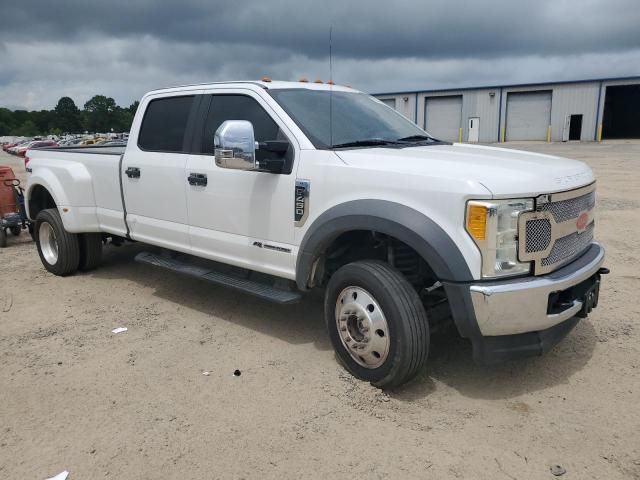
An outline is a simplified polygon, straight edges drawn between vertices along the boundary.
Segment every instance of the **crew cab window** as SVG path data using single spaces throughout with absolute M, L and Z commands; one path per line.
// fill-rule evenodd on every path
M 195 96 L 181 96 L 179 97 L 170 97 L 153 100 L 148 104 L 142 123 L 138 139 L 138 146 L 143 150 L 165 152 L 181 152 L 185 151 L 183 147 L 187 123 Z
M 205 122 L 201 153 L 214 154 L 214 135 L 219 126 L 226 120 L 246 120 L 252 122 L 256 142 L 286 139 L 277 124 L 255 99 L 244 95 L 213 95 L 208 114 Z M 259 161 L 264 153 L 257 149 L 256 157 Z

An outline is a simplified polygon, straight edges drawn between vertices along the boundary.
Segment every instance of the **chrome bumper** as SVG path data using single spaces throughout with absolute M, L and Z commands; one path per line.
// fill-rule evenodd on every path
M 475 315 L 482 336 L 492 336 L 511 335 L 548 329 L 577 315 L 583 307 L 581 299 L 575 299 L 570 307 L 560 313 L 552 314 L 547 313 L 549 298 L 551 293 L 565 290 L 586 280 L 597 273 L 603 263 L 605 252 L 599 244 L 594 242 L 584 255 L 565 267 L 545 276 L 490 283 L 474 284 L 469 287 Z

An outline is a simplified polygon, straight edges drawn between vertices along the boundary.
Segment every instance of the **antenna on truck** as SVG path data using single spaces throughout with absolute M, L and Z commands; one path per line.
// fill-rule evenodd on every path
M 330 144 L 333 148 L 333 131 L 332 124 L 333 120 L 332 107 L 333 78 L 332 73 L 332 25 L 330 25 L 329 36 L 329 83 L 330 87 L 329 106 L 329 112 L 330 120 L 329 118 L 330 136 Z

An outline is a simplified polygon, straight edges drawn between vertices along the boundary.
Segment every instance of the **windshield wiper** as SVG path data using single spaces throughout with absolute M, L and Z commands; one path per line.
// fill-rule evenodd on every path
M 407 143 L 402 141 L 387 140 L 381 139 L 367 139 L 331 145 L 329 148 L 335 148 L 358 147 L 374 146 L 391 145 L 401 145 Z
M 403 137 L 398 139 L 397 141 L 403 142 L 416 141 L 438 141 L 432 137 L 425 135 L 410 135 L 412 136 Z

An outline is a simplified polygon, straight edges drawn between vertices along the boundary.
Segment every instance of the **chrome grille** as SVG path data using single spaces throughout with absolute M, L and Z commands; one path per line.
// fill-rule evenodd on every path
M 568 220 L 577 218 L 581 212 L 592 210 L 595 205 L 595 191 L 591 192 L 576 198 L 549 203 L 544 203 L 538 206 L 537 211 L 548 211 L 553 215 L 554 219 L 558 224 Z
M 518 249 L 518 254 L 520 261 L 534 261 L 534 273 L 538 275 L 548 273 L 564 265 L 584 252 L 593 240 L 594 232 L 595 184 L 587 186 L 573 191 L 556 193 L 539 197 L 536 202 L 536 210 L 522 213 L 519 218 Z
M 592 222 L 583 233 L 576 232 L 556 240 L 552 249 L 548 257 L 542 259 L 541 264 L 546 267 L 552 265 L 565 263 L 569 259 L 586 249 L 593 240 L 594 223 Z
M 547 249 L 551 241 L 551 222 L 547 219 L 537 219 L 526 222 L 526 247 L 525 249 L 526 253 L 543 251 Z

